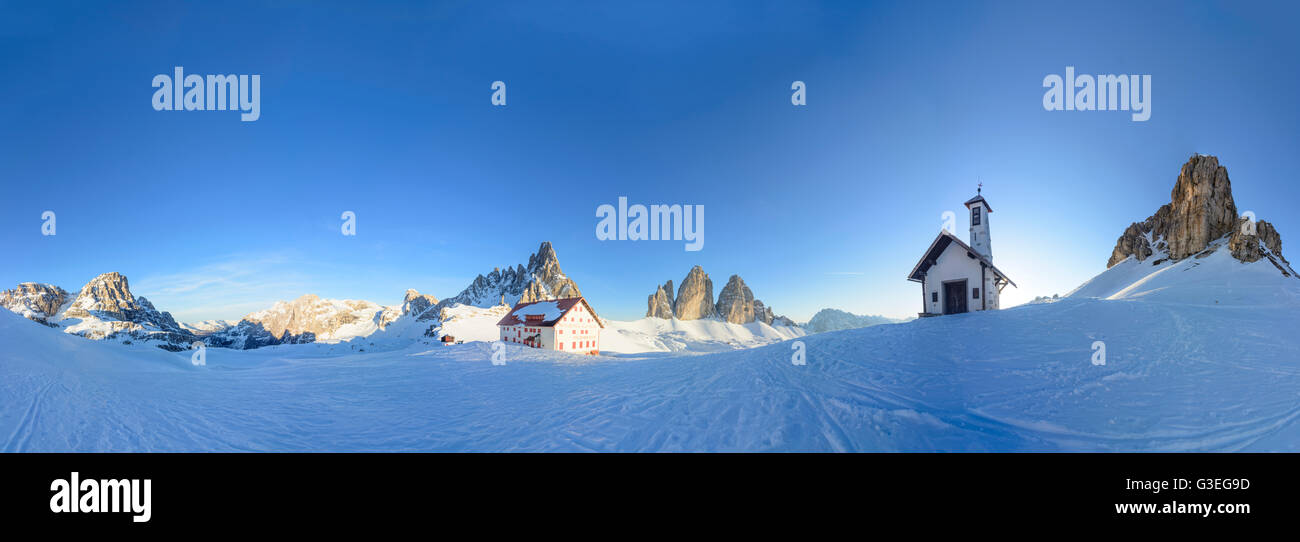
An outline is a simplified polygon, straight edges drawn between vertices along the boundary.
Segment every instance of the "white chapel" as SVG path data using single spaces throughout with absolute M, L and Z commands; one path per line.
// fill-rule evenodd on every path
M 921 317 L 998 309 L 1000 293 L 1008 284 L 1016 286 L 1001 270 L 994 266 L 989 233 L 989 219 L 992 209 L 982 195 L 982 185 L 977 191 L 977 196 L 965 202 L 970 218 L 969 245 L 946 229 L 942 230 L 909 275 L 908 280 L 922 284 L 923 300 Z

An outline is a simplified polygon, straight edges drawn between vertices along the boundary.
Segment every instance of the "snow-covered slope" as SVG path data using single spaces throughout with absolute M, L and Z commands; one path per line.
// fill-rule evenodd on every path
M 632 321 L 605 320 L 606 328 L 601 331 L 601 351 L 607 355 L 624 354 L 635 354 L 653 352 L 693 353 L 715 352 L 754 347 L 804 336 L 805 332 L 799 327 L 769 325 L 758 321 L 743 324 L 729 323 L 716 318 L 690 320 L 666 319 L 650 317 Z
M 1296 300 L 1286 298 L 1293 286 L 1300 285 L 1300 280 L 1293 276 L 1285 276 L 1272 264 L 1266 260 L 1247 263 L 1236 259 L 1226 247 L 1226 238 L 1212 243 L 1206 253 L 1174 262 L 1158 253 L 1141 262 L 1130 256 L 1068 293 L 1066 297 L 1081 298 L 1087 297 L 1113 300 L 1142 299 L 1198 305 L 1229 305 L 1258 307 L 1289 306 Z
M 445 346 L 419 341 L 397 350 L 359 352 L 355 343 L 291 345 L 249 350 L 208 349 L 206 367 L 190 366 L 189 353 L 87 341 L 0 311 L 0 438 L 8 451 L 317 450 L 854 450 L 933 451 L 1039 450 L 1300 451 L 1300 280 L 1210 257 L 1173 266 L 1125 271 L 1121 263 L 1062 301 L 800 337 L 806 348 L 806 365 L 793 365 L 791 342 L 682 358 L 673 354 L 596 358 L 506 345 L 504 365 L 493 365 L 490 342 Z M 1106 364 L 1094 365 L 1096 340 L 1105 343 Z M 455 333 L 468 337 L 474 327 L 467 318 Z

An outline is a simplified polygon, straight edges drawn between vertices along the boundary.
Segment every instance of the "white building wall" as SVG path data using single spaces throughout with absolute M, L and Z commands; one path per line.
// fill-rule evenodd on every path
M 579 304 L 552 326 L 545 327 L 520 324 L 509 326 L 499 326 L 501 341 L 523 345 L 524 338 L 533 335 L 540 335 L 540 348 L 586 354 L 597 354 L 600 350 L 600 334 L 601 328 L 594 315 L 587 311 L 585 305 Z
M 985 286 L 981 293 L 982 296 L 987 295 L 986 304 L 988 310 L 998 310 L 1000 307 L 1000 293 L 996 286 L 996 279 L 992 272 L 986 272 L 985 277 Z
M 564 345 L 559 350 L 570 352 L 589 354 L 599 353 L 601 328 L 594 315 L 587 311 L 585 305 L 579 303 L 555 324 L 556 332 L 555 338 Z
M 553 329 L 549 327 L 536 326 L 525 324 L 518 324 L 510 326 L 499 326 L 500 332 L 500 341 L 524 345 L 525 338 L 534 335 L 540 335 L 541 346 L 539 347 L 554 349 L 555 341 L 555 334 Z
M 978 202 L 968 207 L 970 223 L 968 244 L 987 259 L 993 261 L 991 250 L 991 241 L 989 233 L 989 208 L 982 202 Z M 975 224 L 975 208 L 979 208 L 979 225 Z
M 943 314 L 945 305 L 943 282 L 966 279 L 967 285 L 965 292 L 967 311 L 983 310 L 981 299 L 974 298 L 972 288 L 980 287 L 981 298 L 989 291 L 996 291 L 988 287 L 993 281 L 992 272 L 985 272 L 985 285 L 981 287 L 981 264 L 979 260 L 968 256 L 967 251 L 955 243 L 951 243 L 940 256 L 935 265 L 930 268 L 925 279 L 925 311 L 934 314 Z M 988 308 L 993 309 L 998 308 L 991 303 Z M 988 301 L 993 301 L 997 298 L 992 298 Z

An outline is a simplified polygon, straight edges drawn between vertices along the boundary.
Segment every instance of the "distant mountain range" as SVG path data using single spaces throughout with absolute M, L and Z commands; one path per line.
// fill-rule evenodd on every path
M 910 320 L 873 315 L 858 315 L 840 310 L 827 308 L 816 313 L 809 321 L 801 326 L 809 333 L 818 333 L 867 327 L 881 324 L 898 323 Z
M 210 347 L 249 349 L 278 345 L 346 341 L 360 338 L 391 342 L 411 341 L 440 336 L 445 322 L 472 314 L 485 318 L 488 313 L 456 310 L 460 307 L 490 308 L 530 301 L 582 296 L 579 286 L 563 272 L 551 243 L 544 241 L 523 265 L 493 269 L 490 273 L 477 275 L 459 294 L 442 300 L 412 289 L 406 291 L 401 305 L 383 306 L 371 301 L 324 299 L 310 293 L 289 301 L 278 301 L 267 309 L 250 313 L 237 321 L 211 320 L 189 324 L 176 322 L 169 313 L 157 310 L 146 298 L 133 295 L 126 277 L 116 272 L 95 276 L 75 297 L 56 285 L 24 282 L 13 289 L 0 292 L 0 305 L 37 322 L 91 339 L 149 343 L 171 351 L 185 350 L 197 342 Z M 717 306 L 730 307 L 731 321 L 774 323 L 794 326 L 788 319 L 776 317 L 751 295 L 739 277 L 733 276 Z M 704 279 L 701 288 L 711 294 L 711 284 L 697 267 L 688 278 Z M 715 307 L 710 298 L 708 305 L 710 312 Z

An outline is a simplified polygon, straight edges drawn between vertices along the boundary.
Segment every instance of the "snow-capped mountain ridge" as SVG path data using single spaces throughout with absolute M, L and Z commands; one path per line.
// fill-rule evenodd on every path
M 198 340 L 211 347 L 250 349 L 273 345 L 347 341 L 383 333 L 378 341 L 413 340 L 438 336 L 442 320 L 453 317 L 463 320 L 472 312 L 458 307 L 490 308 L 506 303 L 581 296 L 576 283 L 561 271 L 557 255 L 549 242 L 543 242 L 524 264 L 478 276 L 461 294 L 444 300 L 408 289 L 401 305 L 387 306 L 364 300 L 323 299 L 311 293 L 290 301 L 277 301 L 271 307 L 248 314 L 236 322 L 217 320 L 186 324 L 177 323 L 168 312 L 158 311 L 146 298 L 131 295 L 124 275 L 114 272 L 94 277 L 75 297 L 57 286 L 27 282 L 0 293 L 0 305 L 37 322 L 63 327 L 67 331 L 90 339 L 129 338 L 160 341 L 165 349 L 181 349 Z
M 500 304 L 513 305 L 521 302 L 578 297 L 582 295 L 576 283 L 564 274 L 559 265 L 558 257 L 548 240 L 542 243 L 536 253 L 530 255 L 527 266 L 506 267 L 504 271 L 497 267 L 487 275 L 478 275 L 467 288 L 455 296 L 443 300 L 440 305 L 444 307 L 460 304 L 486 308 Z
M 204 342 L 210 346 L 246 349 L 279 344 L 297 344 L 311 342 L 330 342 L 368 335 L 379 329 L 380 316 L 386 308 L 370 301 L 323 299 L 313 294 L 306 294 L 292 301 L 278 301 L 271 308 L 251 313 L 243 318 L 235 325 L 204 337 Z
M 149 342 L 167 350 L 181 350 L 196 339 L 191 332 L 178 324 L 168 312 L 158 310 L 145 297 L 132 295 L 126 277 L 115 271 L 98 275 L 81 288 L 76 297 L 71 297 L 66 290 L 49 284 L 23 283 L 14 288 L 0 293 L 0 305 L 31 320 L 62 329 L 66 332 L 95 340 L 108 339 L 126 342 L 134 340 Z

